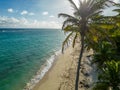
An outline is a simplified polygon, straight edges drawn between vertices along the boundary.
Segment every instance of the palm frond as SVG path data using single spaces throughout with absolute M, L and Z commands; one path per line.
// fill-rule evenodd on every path
M 91 32 L 87 33 L 85 39 L 85 44 L 86 42 L 85 49 L 86 47 L 88 51 L 92 48 L 94 51 L 96 47 L 96 44 L 91 37 L 90 33 Z
M 79 28 L 76 26 L 69 25 L 64 28 L 64 32 L 74 32 L 78 33 L 79 32 Z
M 67 18 L 71 18 L 76 19 L 75 17 L 68 14 L 63 13 L 59 13 L 58 16 L 59 17 Z
M 69 18 L 63 22 L 62 28 L 63 30 L 66 26 L 71 25 L 78 25 L 79 23 L 78 24 L 79 21 L 77 19 Z
M 79 0 L 79 10 L 80 8 L 83 4 L 82 0 Z
M 78 9 L 76 5 L 73 1 L 74 0 L 69 0 L 69 1 L 71 4 L 73 8 L 77 13 Z
M 94 5 L 95 1 L 96 0 L 88 0 L 88 4 L 87 2 L 88 6 L 88 8 L 90 8 Z
M 70 37 L 73 33 L 72 31 L 65 39 L 62 44 L 62 52 L 63 54 L 64 50 L 66 44 L 68 47 L 68 42 L 70 38 Z
M 88 18 L 89 18 L 100 15 L 103 11 L 97 11 L 97 12 L 89 14 Z
M 106 7 L 109 7 L 111 5 L 108 3 L 112 3 L 112 4 L 114 3 L 110 0 L 99 0 L 95 2 L 94 0 L 93 0 L 91 4 L 88 6 L 89 10 L 89 14 L 95 13 L 100 11 Z
M 98 38 L 102 38 L 107 40 L 108 41 L 113 44 L 113 47 L 117 47 L 116 46 L 115 42 L 111 39 L 109 34 L 106 29 L 105 29 L 101 27 L 100 28 L 100 24 L 98 28 L 98 24 L 97 26 L 95 25 L 94 25 L 90 27 L 95 30 L 96 33 L 97 31 L 97 34 L 96 34 Z M 95 37 L 95 33 L 94 33 L 92 29 L 91 31 L 89 31 L 90 33 L 94 34 L 93 37 L 94 35 Z M 99 33 L 99 34 L 98 35 L 98 33 Z M 100 35 L 100 36 L 99 37 L 99 35 Z
M 114 9 L 113 11 L 118 13 L 117 16 L 120 16 L 120 9 Z M 120 20 L 120 17 L 119 18 Z
M 73 40 L 72 47 L 74 48 L 76 42 L 77 36 L 78 38 L 78 34 L 77 32 Z

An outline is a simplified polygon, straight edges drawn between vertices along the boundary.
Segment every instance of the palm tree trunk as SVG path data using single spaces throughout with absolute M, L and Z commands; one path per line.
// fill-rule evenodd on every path
M 79 81 L 80 69 L 81 62 L 83 54 L 84 48 L 84 35 L 82 35 L 81 38 L 81 49 L 78 61 L 77 72 L 76 77 L 75 90 L 78 90 Z

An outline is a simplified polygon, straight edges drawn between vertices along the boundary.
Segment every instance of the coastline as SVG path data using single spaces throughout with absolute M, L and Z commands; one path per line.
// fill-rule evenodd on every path
M 54 61 L 52 66 L 42 79 L 41 79 L 39 83 L 35 84 L 37 85 L 31 90 L 58 90 L 58 89 L 60 86 L 62 79 L 63 78 L 61 78 L 63 73 L 64 73 L 65 68 L 66 70 L 66 65 L 68 67 L 71 63 L 72 60 L 71 59 L 72 56 L 69 55 L 72 53 L 72 48 L 70 47 L 65 50 L 64 54 L 59 54 L 59 57 L 58 55 L 55 61 Z M 69 59 L 66 59 L 67 58 Z
M 64 53 L 65 54 L 59 54 L 56 59 L 53 63 L 51 67 L 47 73 L 46 71 L 46 73 L 42 79 L 35 85 L 33 89 L 26 89 L 29 90 L 74 90 L 75 82 L 76 71 L 77 67 L 77 63 L 79 55 L 79 45 L 75 45 L 77 46 L 73 49 L 72 47 L 67 48 Z M 81 64 L 80 78 L 79 82 L 80 82 L 79 86 L 79 90 L 91 90 L 91 89 L 93 85 L 94 81 L 96 81 L 95 75 L 97 77 L 95 68 L 94 64 L 92 67 L 90 60 L 85 57 L 93 52 L 92 51 L 88 52 L 89 51 L 85 51 L 84 55 L 83 53 L 83 58 Z
M 45 78 L 44 77 L 49 71 L 53 66 L 57 59 L 58 55 L 62 54 L 61 53 L 61 50 L 57 50 L 59 51 L 55 51 L 55 53 L 49 57 L 46 61 L 37 72 L 31 79 L 27 84 L 26 82 L 26 85 L 23 90 L 30 90 L 34 88 L 38 83 L 39 82 L 43 79 L 41 78 Z

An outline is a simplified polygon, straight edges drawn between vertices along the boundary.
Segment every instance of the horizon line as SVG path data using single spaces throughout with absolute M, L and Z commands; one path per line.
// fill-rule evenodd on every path
M 63 29 L 61 28 L 21 28 L 17 27 L 19 28 L 14 28 L 4 27 L 0 27 L 0 29 Z

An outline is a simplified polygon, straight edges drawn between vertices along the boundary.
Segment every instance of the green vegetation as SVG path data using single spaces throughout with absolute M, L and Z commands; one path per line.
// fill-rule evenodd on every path
M 95 90 L 120 90 L 119 86 L 120 82 L 120 61 L 117 61 L 117 62 L 113 60 L 112 61 L 108 61 L 104 63 L 105 65 L 105 67 L 102 67 L 100 71 L 100 73 L 98 77 L 98 82 L 96 83 L 94 88 L 92 89 Z
M 120 26 L 119 22 L 120 18 L 120 12 L 119 13 L 120 9 L 116 9 L 112 11 L 117 11 L 118 12 L 118 14 L 118 15 L 110 17 L 111 16 L 107 16 L 107 22 L 109 18 L 110 20 L 111 18 L 111 22 L 114 23 L 114 27 L 113 28 L 109 28 L 109 29 L 107 28 L 105 29 L 108 29 L 108 34 L 109 38 L 112 40 L 112 44 L 110 41 L 107 41 L 103 39 L 102 42 L 99 43 L 97 50 L 94 49 L 95 52 L 93 56 L 93 63 L 96 63 L 98 65 L 99 73 L 98 78 L 98 82 L 95 83 L 93 90 L 120 90 Z
M 94 53 L 92 62 L 97 64 L 100 74 L 98 77 L 98 81 L 94 86 L 93 90 L 109 90 L 107 89 L 114 90 L 120 90 L 119 86 L 120 84 L 120 9 L 116 9 L 112 11 L 119 13 L 115 16 L 105 16 L 100 13 L 106 8 L 108 8 L 113 6 L 120 7 L 120 5 L 113 2 L 111 1 L 113 0 L 85 0 L 83 1 L 79 0 L 79 6 L 78 8 L 72 0 L 69 0 L 74 10 L 73 13 L 73 15 L 70 15 L 62 13 L 59 14 L 59 17 L 63 17 L 66 19 L 64 20 L 62 29 L 63 29 L 65 33 L 69 33 L 64 42 L 63 41 L 62 51 L 64 51 L 64 47 L 67 45 L 68 45 L 70 39 L 72 36 L 73 42 L 72 46 L 74 47 L 77 38 L 78 39 L 79 38 L 81 46 L 81 48 L 78 63 L 76 78 L 75 90 L 78 90 L 78 86 L 80 70 L 81 61 L 85 48 L 90 49 L 91 49 L 95 52 Z

